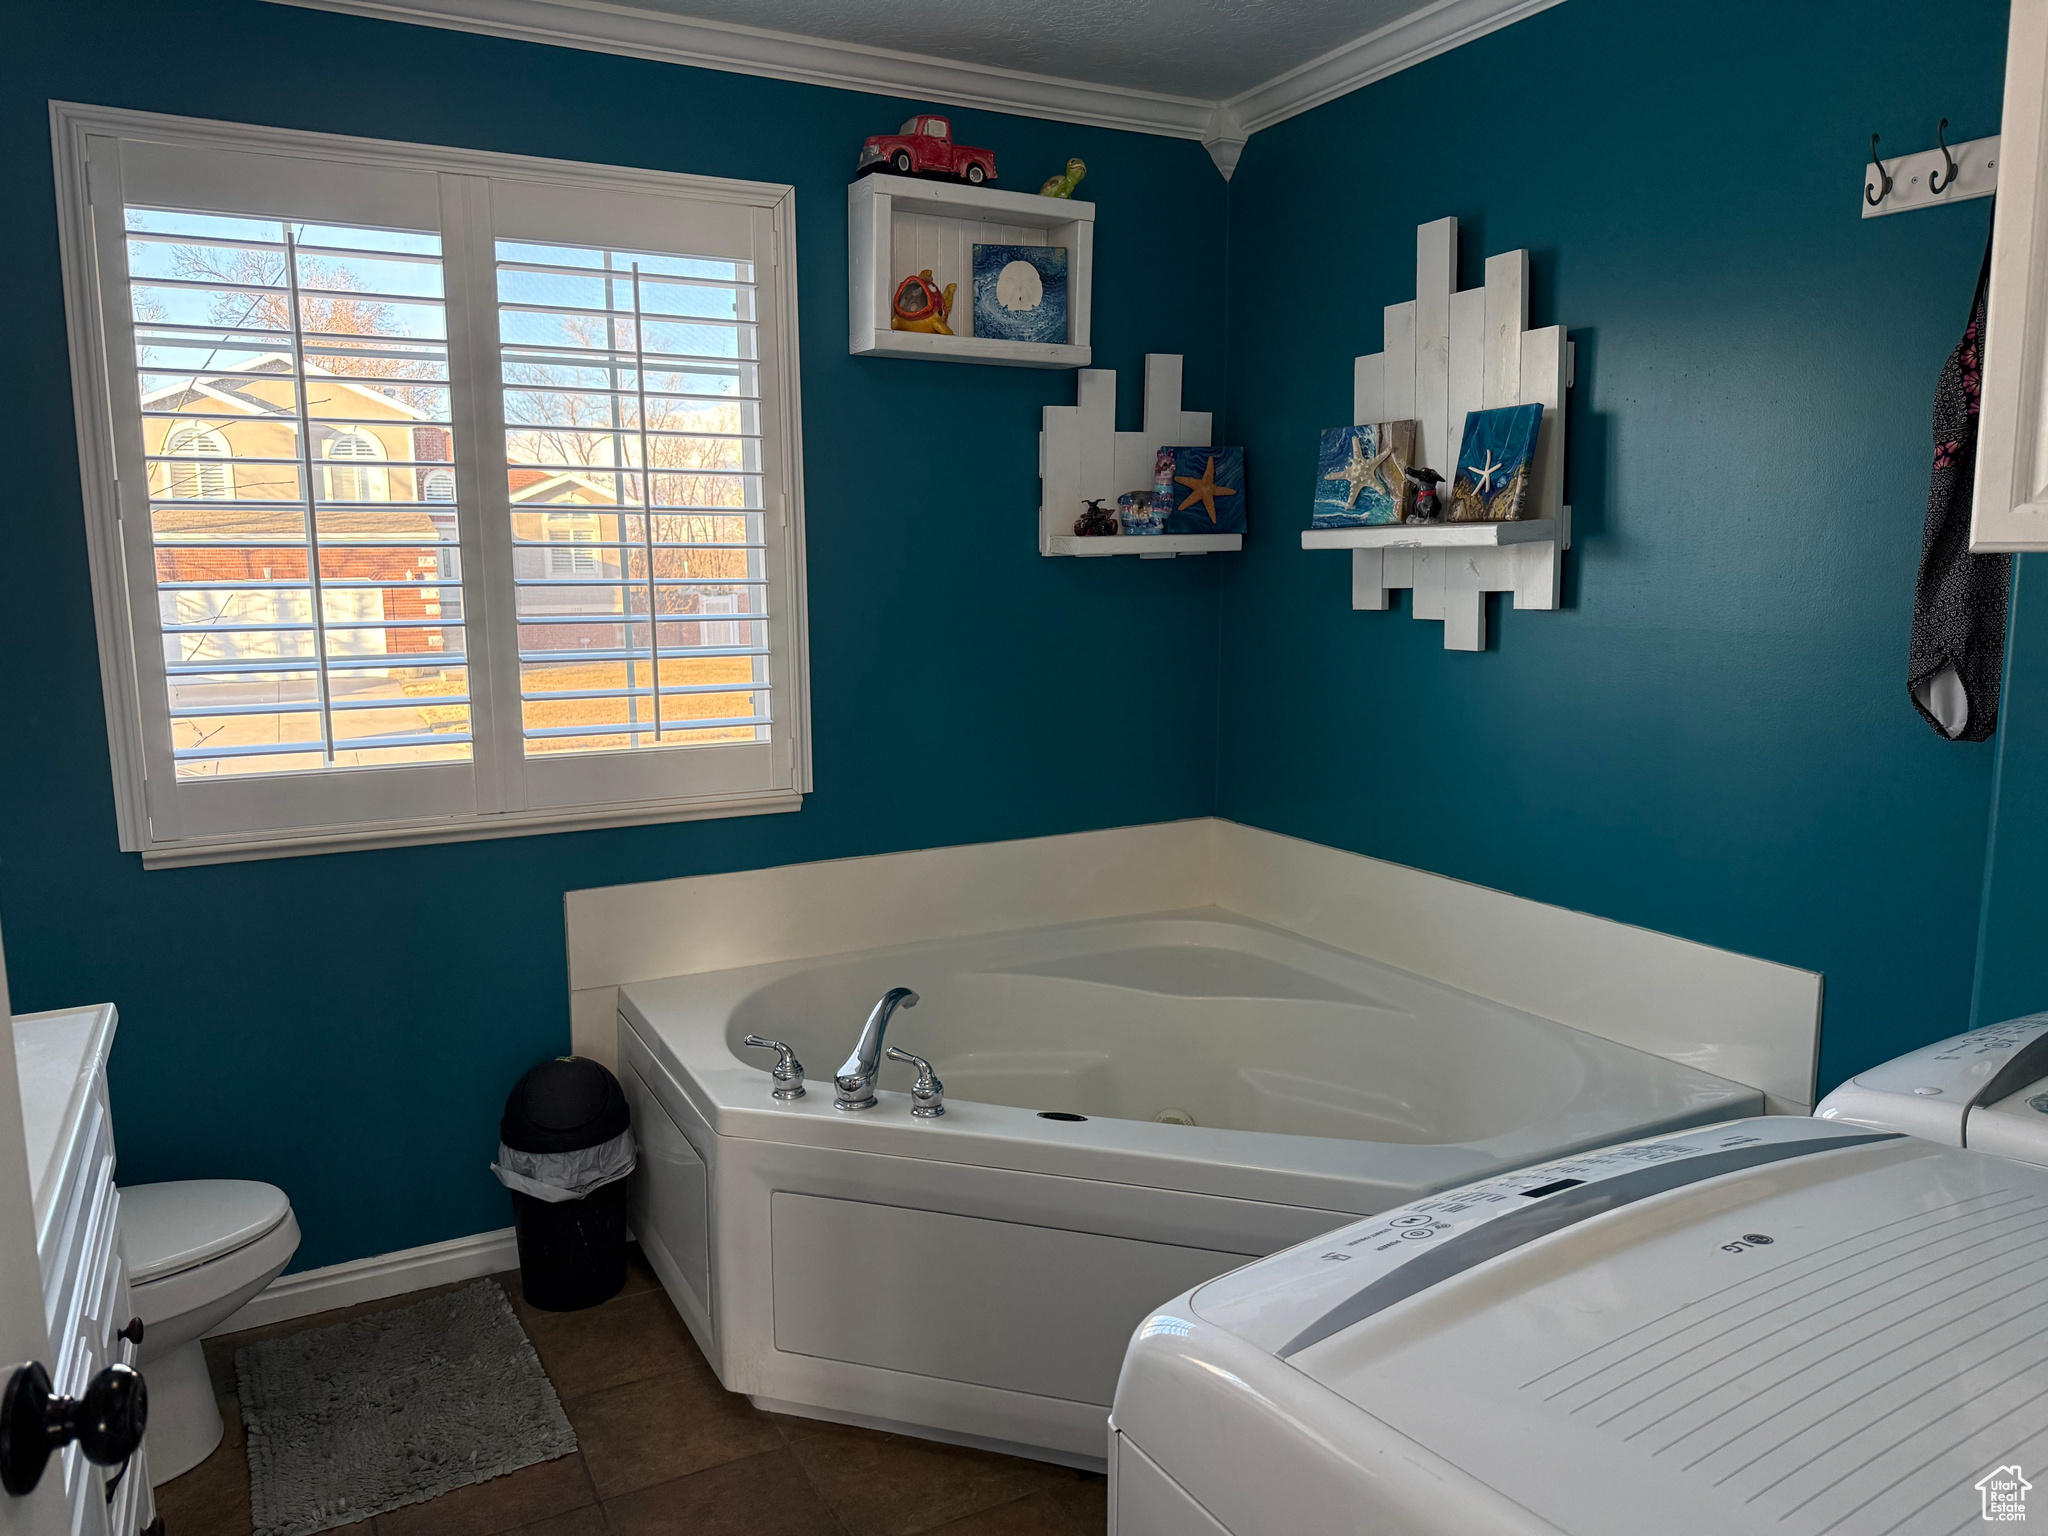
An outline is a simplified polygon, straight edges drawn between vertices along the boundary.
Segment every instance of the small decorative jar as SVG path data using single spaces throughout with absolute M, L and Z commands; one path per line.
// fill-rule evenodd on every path
M 1168 509 L 1168 499 L 1151 492 L 1131 492 L 1118 497 L 1118 517 L 1124 535 L 1160 535 L 1164 533 Z

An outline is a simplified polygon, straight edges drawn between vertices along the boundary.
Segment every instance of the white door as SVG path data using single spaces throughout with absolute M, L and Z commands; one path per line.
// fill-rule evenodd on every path
M 1981 409 L 1970 548 L 1975 552 L 2048 550 L 2048 0 L 2014 0 L 2011 6 L 1985 346 L 1981 376 Z
M 24 1136 L 13 1033 L 6 986 L 4 949 L 0 949 L 0 1385 L 23 1363 L 36 1359 L 52 1370 L 37 1251 L 33 1203 Z M 35 1491 L 17 1499 L 0 1491 L 0 1536 L 55 1536 L 67 1530 L 60 1472 L 53 1461 Z

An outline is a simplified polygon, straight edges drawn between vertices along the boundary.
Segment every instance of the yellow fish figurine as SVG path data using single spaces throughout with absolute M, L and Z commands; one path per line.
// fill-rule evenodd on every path
M 899 284 L 892 301 L 891 330 L 954 335 L 947 322 L 954 304 L 957 284 L 948 284 L 942 292 L 936 286 L 930 268 L 906 278 Z

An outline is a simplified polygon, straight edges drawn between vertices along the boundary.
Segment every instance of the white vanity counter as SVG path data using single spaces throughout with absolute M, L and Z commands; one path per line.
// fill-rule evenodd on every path
M 54 1388 L 60 1394 L 77 1397 L 95 1374 L 110 1362 L 135 1363 L 138 1340 L 121 1334 L 133 1315 L 120 1241 L 114 1152 L 106 1069 L 118 1018 L 111 1003 L 14 1017 L 13 1029 Z M 73 1536 L 134 1536 L 155 1519 L 144 1445 L 125 1468 L 97 1468 L 84 1460 L 75 1444 L 65 1448 L 48 1474 L 62 1476 Z
M 94 1111 L 105 1114 L 105 1069 L 118 1017 L 112 1004 L 18 1016 L 14 1020 L 16 1056 L 26 1144 L 40 1252 L 47 1252 L 51 1236 L 51 1214 L 61 1206 L 56 1197 L 67 1184 L 67 1153 L 76 1151 L 84 1139 L 79 1135 Z

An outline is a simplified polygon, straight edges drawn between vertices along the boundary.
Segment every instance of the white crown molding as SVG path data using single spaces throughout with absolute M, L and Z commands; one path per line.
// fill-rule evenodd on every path
M 1247 136 L 1551 7 L 1563 0 L 1437 0 L 1431 5 L 1278 76 L 1221 104 L 1240 121 Z
M 1442 0 L 1226 101 L 1203 100 L 947 60 L 917 54 L 669 14 L 597 0 L 269 0 L 275 3 L 898 97 L 1200 141 L 1228 180 L 1250 134 L 1531 15 L 1562 0 Z
M 1214 102 L 1045 76 L 588 0 L 271 0 L 278 3 L 386 20 L 401 21 L 812 84 L 1199 141 L 1207 135 Z

